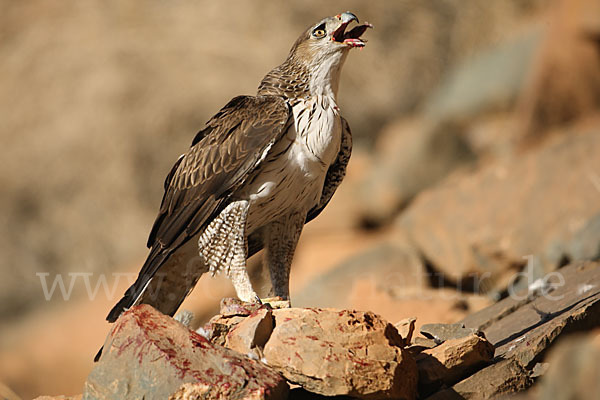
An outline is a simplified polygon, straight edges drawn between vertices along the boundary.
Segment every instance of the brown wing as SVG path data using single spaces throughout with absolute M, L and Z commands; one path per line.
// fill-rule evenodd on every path
M 189 151 L 178 160 L 165 180 L 165 190 L 159 214 L 152 228 L 148 242 L 150 253 L 135 283 L 130 287 L 121 301 L 112 309 L 107 318 L 111 322 L 115 320 L 123 310 L 131 306 L 170 254 L 207 226 L 216 215 L 227 206 L 231 194 L 244 183 L 246 179 L 259 165 L 275 142 L 281 137 L 291 122 L 290 108 L 283 98 L 276 96 L 240 96 L 233 99 L 212 118 L 208 121 L 205 128 L 197 134 Z

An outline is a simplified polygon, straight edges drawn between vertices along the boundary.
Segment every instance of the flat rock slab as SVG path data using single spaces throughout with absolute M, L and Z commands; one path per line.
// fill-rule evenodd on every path
M 436 341 L 436 343 L 441 343 L 448 340 L 463 338 L 477 333 L 477 330 L 470 328 L 466 328 L 464 324 L 460 323 L 450 324 L 445 324 L 435 323 L 433 324 L 426 324 L 421 327 L 420 332 L 423 335 L 428 338 Z
M 450 400 L 467 399 L 480 400 L 496 398 L 500 395 L 520 391 L 525 389 L 531 385 L 531 381 L 526 370 L 520 364 L 514 360 L 505 360 L 490 366 L 478 372 L 448 389 L 442 390 L 427 398 L 427 400 Z
M 582 330 L 600 326 L 600 264 L 595 262 L 582 262 L 569 265 L 547 276 L 546 284 L 542 284 L 542 289 L 519 293 L 509 297 L 479 312 L 475 313 L 461 321 L 468 328 L 483 330 L 487 339 L 496 347 L 496 359 L 515 359 L 524 367 L 530 368 L 540 359 L 542 354 L 561 333 Z
M 147 305 L 141 305 L 132 308 L 119 318 L 106 340 L 102 357 L 90 374 L 85 384 L 83 399 L 167 399 L 187 383 L 199 384 L 203 399 L 225 398 L 230 399 L 286 399 L 289 387 L 280 374 L 258 361 L 252 360 L 234 351 L 212 343 L 200 335 L 190 330 L 170 317 L 164 315 Z
M 531 385 L 534 367 L 560 335 L 571 332 L 591 329 L 600 326 L 600 262 L 577 262 L 569 265 L 547 276 L 546 283 L 537 282 L 530 286 L 532 290 L 516 294 L 470 316 L 461 321 L 466 327 L 483 331 L 488 339 L 495 347 L 495 363 L 479 371 L 451 387 L 429 396 L 429 400 L 470 399 L 490 399 L 500 395 L 522 391 Z

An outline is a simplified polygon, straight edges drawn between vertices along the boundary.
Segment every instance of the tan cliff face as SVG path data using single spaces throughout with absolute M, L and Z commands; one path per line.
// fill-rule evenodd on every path
M 288 54 L 290 44 L 312 20 L 348 9 L 375 25 L 360 56 L 352 53 L 342 72 L 339 100 L 357 141 L 346 179 L 321 217 L 306 226 L 292 269 L 291 294 L 293 307 L 329 307 L 373 311 L 391 323 L 416 316 L 417 331 L 427 323 L 453 323 L 491 305 L 512 287 L 520 289 L 571 261 L 598 258 L 600 174 L 597 161 L 600 116 L 596 104 L 594 42 L 594 25 L 593 1 L 580 1 L 562 18 L 568 1 L 507 1 L 483 8 L 474 1 L 423 2 L 419 1 L 323 4 L 317 0 L 284 6 L 265 1 L 258 6 L 238 2 L 227 8 L 212 2 L 157 3 L 88 2 L 75 5 L 40 0 L 6 4 L 0 17 L 0 145 L 2 194 L 0 198 L 0 382 L 25 399 L 44 394 L 79 394 L 93 365 L 91 360 L 110 329 L 103 318 L 146 256 L 145 242 L 161 198 L 163 180 L 176 157 L 184 151 L 201 125 L 234 95 L 256 93 L 256 83 Z M 183 307 L 195 312 L 194 328 L 217 314 L 220 298 L 234 295 L 228 280 L 204 277 Z M 268 292 L 258 257 L 250 261 L 256 291 Z M 553 112 L 566 98 L 575 111 L 565 116 Z M 64 301 L 59 284 L 49 296 L 58 275 L 71 293 Z M 564 45 L 551 46 L 557 36 Z

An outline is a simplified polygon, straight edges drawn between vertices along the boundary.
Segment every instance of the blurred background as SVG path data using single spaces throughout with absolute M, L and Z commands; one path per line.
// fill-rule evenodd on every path
M 0 17 L 0 186 L 0 386 L 27 399 L 42 394 L 80 394 L 94 356 L 109 329 L 104 317 L 137 273 L 146 253 L 145 243 L 160 202 L 164 177 L 206 120 L 235 95 L 254 93 L 262 77 L 282 60 L 301 31 L 325 16 L 349 10 L 376 27 L 364 35 L 370 41 L 363 51 L 352 51 L 344 68 L 338 103 L 354 132 L 355 148 L 346 179 L 324 214 L 305 228 L 292 269 L 292 303 L 296 306 L 342 307 L 374 310 L 393 322 L 406 317 L 417 317 L 417 323 L 453 322 L 506 296 L 509 285 L 524 285 L 575 259 L 600 259 L 600 4 L 595 0 L 509 0 L 486 2 L 475 0 L 327 1 L 117 1 L 3 0 Z M 221 297 L 234 295 L 228 279 L 203 277 L 183 307 L 196 313 L 196 327 L 215 314 Z M 250 260 L 257 289 L 267 290 L 259 259 Z

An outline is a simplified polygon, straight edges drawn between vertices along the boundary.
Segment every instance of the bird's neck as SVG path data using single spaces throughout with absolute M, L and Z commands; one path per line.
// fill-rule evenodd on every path
M 347 53 L 343 52 L 339 57 L 328 57 L 321 62 L 317 63 L 313 66 L 309 66 L 293 57 L 289 57 L 285 62 L 268 73 L 263 79 L 258 89 L 258 95 L 277 95 L 292 98 L 306 98 L 314 96 L 323 96 L 331 98 L 336 103 L 340 75 L 342 66 L 345 60 Z
M 309 80 L 309 90 L 312 96 L 321 96 L 330 98 L 335 102 L 337 102 L 337 96 L 341 71 L 347 53 L 340 53 L 339 57 L 328 57 L 314 67 L 312 68 Z

